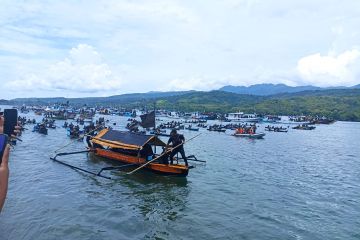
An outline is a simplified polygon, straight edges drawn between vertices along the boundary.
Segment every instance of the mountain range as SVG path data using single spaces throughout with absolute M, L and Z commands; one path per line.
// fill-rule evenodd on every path
M 236 86 L 228 85 L 221 88 L 218 90 L 223 91 L 230 92 L 239 94 L 243 94 L 258 95 L 265 96 L 277 94 L 282 93 L 293 93 L 305 91 L 323 90 L 338 89 L 360 89 L 360 84 L 350 87 L 338 86 L 340 87 L 333 87 L 323 88 L 309 85 L 307 86 L 295 86 L 297 87 L 288 86 L 284 84 L 256 84 L 248 87 L 244 86 Z
M 175 96 L 180 96 L 196 92 L 194 89 L 190 91 L 179 91 L 159 92 L 153 91 L 145 93 L 134 93 L 117 95 L 106 97 L 96 97 L 74 98 L 55 97 L 51 98 L 16 98 L 9 101 L 5 100 L 0 100 L 0 104 L 7 104 L 5 103 L 14 104 L 50 104 L 69 101 L 73 104 L 81 104 L 85 103 L 89 105 L 107 105 L 112 103 L 123 104 L 131 102 L 148 101 L 146 100 L 152 99 L 165 98 Z M 360 84 L 350 87 L 334 87 L 324 88 L 308 85 L 310 86 L 301 86 L 293 87 L 282 84 L 256 84 L 247 87 L 245 86 L 234 86 L 230 85 L 222 87 L 218 91 L 247 95 L 264 96 L 268 96 L 280 94 L 293 93 L 297 93 L 305 91 L 322 91 L 336 89 L 360 89 Z

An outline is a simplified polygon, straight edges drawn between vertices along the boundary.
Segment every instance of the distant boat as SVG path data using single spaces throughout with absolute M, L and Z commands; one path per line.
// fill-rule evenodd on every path
M 305 116 L 290 116 L 288 117 L 284 117 L 284 119 L 279 123 L 286 124 L 308 124 L 310 123 L 309 119 Z
M 310 126 L 306 124 L 301 124 L 303 125 L 299 125 L 295 127 L 293 127 L 293 129 L 302 130 L 313 130 L 317 127 L 313 126 Z
M 184 129 L 187 129 L 185 130 L 195 131 L 199 131 L 199 128 L 195 128 L 190 125 Z
M 233 122 L 258 122 L 262 119 L 256 115 L 258 114 L 248 114 L 241 112 L 237 112 L 235 113 L 229 113 L 226 119 Z
M 171 112 L 167 114 L 168 119 L 169 118 L 178 119 L 180 118 L 180 115 L 176 112 Z
M 48 130 L 45 125 L 46 124 L 36 124 L 33 128 L 33 132 L 37 132 L 41 134 L 47 135 L 48 134 Z
M 265 129 L 265 131 L 281 132 L 288 132 L 288 128 L 283 127 L 271 126 L 266 126 Z
M 234 133 L 233 136 L 240 137 L 244 137 L 256 139 L 260 139 L 264 137 L 265 135 L 266 134 L 261 132 L 259 133 L 255 133 L 251 134 L 245 133 Z
M 206 129 L 209 131 L 224 132 L 226 132 L 226 129 L 220 126 L 208 126 L 210 127 Z
M 281 121 L 281 117 L 280 116 L 270 115 L 266 115 L 261 121 L 265 123 L 277 123 Z
M 247 127 L 240 127 L 236 129 L 234 134 L 232 134 L 233 136 L 240 137 L 245 137 L 249 138 L 258 139 L 263 138 L 265 135 L 265 133 L 261 132 L 260 133 L 256 133 L 256 128 L 255 123 L 253 126 Z
M 335 120 L 333 119 L 331 119 L 324 117 L 320 118 L 316 118 L 311 121 L 311 124 L 331 124 L 335 122 Z

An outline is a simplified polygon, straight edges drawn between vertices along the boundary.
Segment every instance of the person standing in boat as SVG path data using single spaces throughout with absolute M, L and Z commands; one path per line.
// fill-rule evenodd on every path
M 179 152 L 184 160 L 186 166 L 188 166 L 188 164 L 184 149 L 183 144 L 185 141 L 185 139 L 183 135 L 182 134 L 178 134 L 176 130 L 174 129 L 173 129 L 170 134 L 170 137 L 167 144 L 166 148 L 168 148 L 170 146 L 172 147 L 170 155 L 170 161 L 172 165 L 173 163 L 173 157 Z

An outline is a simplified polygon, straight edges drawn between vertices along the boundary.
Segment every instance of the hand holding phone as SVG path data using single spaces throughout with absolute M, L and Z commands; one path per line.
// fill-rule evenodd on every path
M 4 109 L 4 126 L 3 133 L 6 134 L 10 137 L 14 134 L 15 126 L 17 125 L 18 119 L 18 114 L 17 109 Z
M 0 134 L 0 165 L 1 165 L 4 152 L 7 145 L 8 140 L 8 136 L 5 134 Z

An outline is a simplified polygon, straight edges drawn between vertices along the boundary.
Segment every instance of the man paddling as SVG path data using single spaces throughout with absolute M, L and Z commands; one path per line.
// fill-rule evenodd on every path
M 184 160 L 186 166 L 188 166 L 188 164 L 184 149 L 183 144 L 185 141 L 185 139 L 183 135 L 176 133 L 178 132 L 174 129 L 173 129 L 170 134 L 170 137 L 167 144 L 166 148 L 168 148 L 170 145 L 171 142 L 171 148 L 172 146 L 170 157 L 171 164 L 173 164 L 173 158 L 176 154 L 180 152 L 181 155 Z

